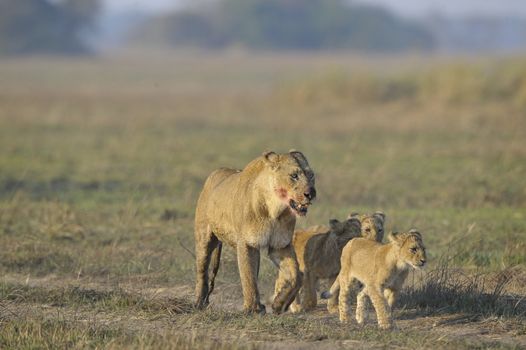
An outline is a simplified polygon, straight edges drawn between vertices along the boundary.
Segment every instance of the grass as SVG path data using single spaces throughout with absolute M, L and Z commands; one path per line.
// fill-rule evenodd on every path
M 213 349 L 240 348 L 256 348 L 276 342 L 303 342 L 305 346 L 313 346 L 322 340 L 339 348 L 350 342 L 375 347 L 385 344 L 406 348 L 425 348 L 429 347 L 466 349 L 474 347 L 501 348 L 500 344 L 474 339 L 444 339 L 443 335 L 426 332 L 422 329 L 403 329 L 392 332 L 381 331 L 374 326 L 360 327 L 356 325 L 342 325 L 334 317 L 310 318 L 306 315 L 256 316 L 210 308 L 203 311 L 192 311 L 187 305 L 178 312 L 168 312 L 168 308 L 158 308 L 159 302 L 152 307 L 141 297 L 127 293 L 117 292 L 103 293 L 99 291 L 65 288 L 54 289 L 34 288 L 3 284 L 2 289 L 2 308 L 5 316 L 11 314 L 4 311 L 22 304 L 24 312 L 15 317 L 4 317 L 0 320 L 3 330 L 0 334 L 0 345 L 4 348 L 155 348 L 190 348 L 201 347 Z M 135 321 L 129 322 L 118 321 L 124 315 Z M 34 305 L 45 305 L 43 311 Z M 217 329 L 222 329 L 224 333 L 218 336 Z M 93 311 L 87 314 L 82 309 Z M 44 311 L 52 306 L 54 310 Z
M 287 151 L 290 147 L 304 151 L 316 173 L 318 199 L 299 226 L 303 227 L 345 217 L 349 212 L 383 210 L 387 215 L 387 231 L 419 228 L 429 251 L 430 269 L 403 293 L 401 317 L 442 317 L 457 313 L 473 316 L 476 323 L 496 316 L 520 337 L 524 332 L 524 296 L 526 217 L 526 119 L 524 103 L 526 68 L 523 58 L 470 59 L 431 59 L 427 57 L 363 58 L 346 55 L 280 55 L 227 53 L 212 57 L 170 52 L 163 56 L 111 57 L 92 59 L 38 58 L 0 61 L 0 198 L 0 247 L 0 274 L 19 282 L 1 284 L 0 302 L 17 309 L 27 305 L 105 313 L 112 319 L 127 312 L 137 317 L 158 317 L 177 326 L 178 333 L 165 324 L 160 330 L 130 331 L 126 324 L 106 325 L 95 320 L 88 328 L 66 314 L 63 319 L 42 314 L 42 318 L 2 317 L 1 347 L 60 347 L 125 348 L 257 346 L 278 341 L 307 339 L 308 344 L 354 341 L 369 345 L 395 344 L 401 347 L 514 347 L 520 340 L 502 341 L 462 339 L 411 324 L 397 333 L 384 333 L 373 328 L 341 327 L 331 315 L 248 317 L 228 307 L 241 297 L 235 254 L 230 248 L 224 250 L 217 295 L 211 297 L 215 307 L 200 313 L 187 309 L 194 279 L 193 252 L 193 210 L 205 177 L 218 166 L 242 167 L 265 150 Z M 269 296 L 276 270 L 264 257 L 260 275 L 263 296 Z M 175 287 L 187 288 L 172 297 L 153 298 L 144 291 Z M 217 341 L 202 343 L 203 332 Z M 46 288 L 31 283 L 38 280 L 49 281 Z M 184 312 L 175 312 L 173 306 L 179 304 Z M 132 291 L 121 288 L 132 285 Z
M 517 272 L 512 269 L 505 269 L 494 275 L 482 273 L 467 273 L 461 269 L 451 267 L 446 259 L 442 259 L 442 263 L 424 275 L 421 281 L 405 289 L 405 293 L 401 298 L 400 304 L 405 307 L 423 309 L 432 312 L 439 310 L 450 313 L 455 312 L 460 312 L 474 316 L 487 317 L 513 317 L 524 318 L 526 314 L 526 304 L 523 296 L 506 294 L 511 280 Z

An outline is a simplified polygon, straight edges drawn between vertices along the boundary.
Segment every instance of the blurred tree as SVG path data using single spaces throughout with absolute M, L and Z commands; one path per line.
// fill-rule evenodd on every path
M 87 53 L 87 48 L 83 45 L 82 36 L 92 23 L 99 9 L 99 0 L 63 0 L 59 1 L 35 0 L 0 0 L 0 54 L 63 53 L 72 54 Z
M 423 25 L 399 18 L 381 8 L 350 3 L 343 0 L 219 0 L 199 7 L 194 6 L 187 9 L 146 24 L 139 32 L 143 34 L 149 32 L 150 36 L 160 36 L 161 40 L 173 46 L 182 46 L 189 45 L 211 47 L 239 44 L 255 48 L 288 49 L 351 49 L 385 51 L 394 51 L 412 48 L 421 49 L 431 49 L 435 40 Z

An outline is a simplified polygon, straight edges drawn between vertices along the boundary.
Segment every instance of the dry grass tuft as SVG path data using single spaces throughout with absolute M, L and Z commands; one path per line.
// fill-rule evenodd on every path
M 441 257 L 436 267 L 430 271 L 423 274 L 422 279 L 405 290 L 401 297 L 400 304 L 410 308 L 422 309 L 430 313 L 453 313 L 458 312 L 467 313 L 484 317 L 494 316 L 501 317 L 524 317 L 526 313 L 526 301 L 523 296 L 508 294 L 507 290 L 514 272 L 514 268 L 507 268 L 496 273 L 469 273 L 460 268 L 450 266 L 451 258 Z

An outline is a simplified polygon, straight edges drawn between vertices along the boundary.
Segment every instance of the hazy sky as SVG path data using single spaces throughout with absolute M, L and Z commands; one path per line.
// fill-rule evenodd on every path
M 384 5 L 390 8 L 400 14 L 410 16 L 415 16 L 424 15 L 433 12 L 438 12 L 453 15 L 488 14 L 511 15 L 515 14 L 526 15 L 526 0 L 362 0 L 358 2 Z
M 439 12 L 452 15 L 490 14 L 497 14 L 501 15 L 512 14 L 518 14 L 526 16 L 526 0 L 353 0 L 356 2 L 384 5 L 401 15 L 410 16 L 418 16 L 427 14 L 431 12 Z M 103 0 L 109 10 L 134 10 L 153 12 L 160 12 L 174 8 L 190 0 Z

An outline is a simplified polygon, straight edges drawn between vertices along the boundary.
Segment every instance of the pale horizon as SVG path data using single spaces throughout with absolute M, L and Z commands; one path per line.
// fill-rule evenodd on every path
M 498 1 L 462 0 L 453 2 L 450 0 L 356 0 L 353 2 L 358 3 L 379 5 L 391 10 L 401 16 L 414 17 L 421 17 L 433 14 L 442 14 L 452 16 L 458 16 L 462 17 L 478 15 L 489 16 L 495 15 L 500 16 L 514 16 L 512 15 L 526 16 L 526 1 L 522 0 L 502 0 Z M 185 5 L 189 1 L 183 0 L 151 0 L 147 1 L 133 0 L 103 0 L 104 8 L 109 12 L 138 11 L 153 14 L 176 9 Z

